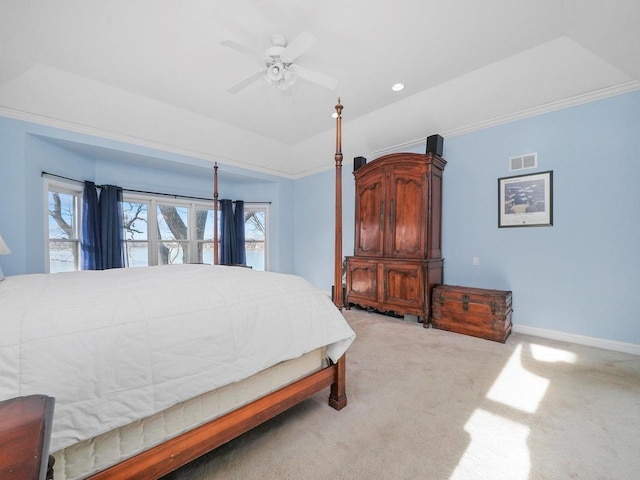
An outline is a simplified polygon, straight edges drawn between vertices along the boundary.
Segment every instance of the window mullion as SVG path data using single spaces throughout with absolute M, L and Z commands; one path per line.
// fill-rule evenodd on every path
M 190 263 L 194 263 L 197 258 L 197 234 L 196 215 L 197 208 L 195 203 L 189 203 L 189 219 L 187 229 L 189 260 Z
M 149 248 L 149 265 L 158 265 L 158 252 L 159 246 L 158 235 L 157 212 L 157 202 L 154 198 L 150 198 L 149 201 L 148 228 Z
M 75 245 L 75 270 L 80 270 L 82 263 L 81 257 L 80 232 L 80 227 L 82 220 L 81 216 L 82 214 L 82 197 L 79 195 L 74 195 L 74 210 L 75 208 L 74 217 L 74 233 L 76 238 Z

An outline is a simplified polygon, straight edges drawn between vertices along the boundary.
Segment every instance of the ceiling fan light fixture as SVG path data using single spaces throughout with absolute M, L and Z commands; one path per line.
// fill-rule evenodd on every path
M 270 82 L 277 82 L 283 78 L 284 67 L 282 63 L 275 62 L 268 66 L 266 74 L 267 78 Z
M 275 62 L 275 61 L 268 65 L 265 77 L 266 81 L 271 84 L 275 84 L 278 89 L 285 90 L 291 87 L 296 81 L 298 77 L 294 69 L 291 69 L 289 64 L 282 62 Z

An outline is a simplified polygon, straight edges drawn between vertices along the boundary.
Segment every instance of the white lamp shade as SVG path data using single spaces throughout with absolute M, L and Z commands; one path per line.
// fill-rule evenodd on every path
M 1 235 L 0 236 L 0 254 L 8 254 L 12 252 L 4 241 Z

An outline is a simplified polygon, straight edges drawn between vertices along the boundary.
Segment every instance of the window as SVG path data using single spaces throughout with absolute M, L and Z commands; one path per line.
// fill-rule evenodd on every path
M 161 264 L 198 263 L 213 264 L 214 212 L 212 202 L 182 200 L 177 198 L 169 200 L 157 197 L 146 197 L 136 194 L 125 194 L 123 210 L 125 214 L 125 234 L 130 267 Z M 155 215 L 148 216 L 148 212 L 155 212 Z
M 213 264 L 214 254 L 213 242 L 214 234 L 214 213 L 213 208 L 197 207 L 196 210 L 196 238 L 197 260 L 198 263 L 202 263 Z
M 186 200 L 130 193 L 125 193 L 123 200 L 123 211 L 126 249 L 129 267 L 136 267 L 163 264 L 194 263 L 213 264 L 214 252 L 213 234 L 214 217 L 213 202 Z M 48 201 L 48 242 L 49 272 L 56 272 L 80 270 L 80 217 L 82 198 L 82 187 L 53 181 L 47 181 Z M 245 243 L 247 264 L 257 270 L 265 270 L 267 266 L 267 238 L 268 204 L 245 204 Z
M 48 247 L 47 251 L 48 255 L 49 273 L 79 270 L 80 262 L 80 233 L 79 229 L 80 219 L 81 189 L 55 182 L 47 182 L 47 204 L 48 214 L 47 223 Z
M 158 264 L 177 264 L 190 263 L 190 259 L 189 210 L 189 206 L 179 206 L 167 204 L 157 204 L 157 216 Z
M 123 203 L 123 208 L 125 239 L 128 263 L 129 267 L 149 266 L 149 261 L 148 217 L 149 204 L 145 201 L 125 201 Z
M 256 270 L 266 270 L 266 248 L 267 205 L 257 204 L 245 204 L 245 245 L 247 265 L 251 266 Z

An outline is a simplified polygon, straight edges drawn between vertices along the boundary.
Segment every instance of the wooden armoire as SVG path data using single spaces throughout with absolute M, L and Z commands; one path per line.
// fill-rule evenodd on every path
M 434 286 L 443 283 L 443 261 L 441 249 L 442 176 L 446 161 L 435 153 L 395 153 L 378 158 L 354 171 L 355 183 L 355 232 L 354 255 L 346 258 L 346 305 L 353 304 L 383 312 L 416 315 L 428 326 L 431 308 L 430 294 Z

